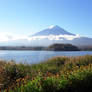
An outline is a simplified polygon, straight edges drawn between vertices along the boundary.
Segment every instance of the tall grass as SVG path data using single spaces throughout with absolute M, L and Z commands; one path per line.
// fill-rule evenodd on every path
M 3 84 L 0 87 L 0 89 L 4 92 L 39 92 L 92 92 L 92 84 L 91 86 L 92 80 L 92 56 L 86 55 L 87 56 L 71 57 L 55 57 L 41 63 L 32 65 L 24 64 L 17 64 L 14 62 L 10 62 L 0 61 L 0 84 Z

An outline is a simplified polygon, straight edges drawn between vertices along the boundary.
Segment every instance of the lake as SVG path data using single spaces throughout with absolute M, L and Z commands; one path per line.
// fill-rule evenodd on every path
M 13 51 L 9 50 L 11 51 L 7 50 L 0 50 L 0 59 L 7 60 L 8 61 L 13 60 L 17 62 L 17 63 L 21 62 L 24 63 L 33 64 L 38 63 L 42 61 L 46 60 L 55 56 L 79 56 L 88 55 L 92 55 L 92 51 L 19 51 L 11 50 Z

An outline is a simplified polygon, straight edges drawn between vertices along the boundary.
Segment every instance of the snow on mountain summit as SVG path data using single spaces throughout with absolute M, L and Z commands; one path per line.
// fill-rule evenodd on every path
M 51 29 L 55 27 L 55 25 L 51 25 L 50 27 L 49 25 L 49 29 Z
M 62 28 L 56 25 L 52 25 L 46 29 L 43 30 L 33 35 L 34 36 L 43 36 L 56 35 L 75 35 L 73 34 L 69 32 L 68 32 Z

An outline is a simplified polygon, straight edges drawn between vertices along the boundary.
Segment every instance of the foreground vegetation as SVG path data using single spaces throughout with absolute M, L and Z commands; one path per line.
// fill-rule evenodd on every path
M 39 64 L 30 65 L 26 64 L 17 64 L 12 61 L 10 62 L 0 61 L 0 88 L 1 92 L 92 92 L 92 56 L 86 55 L 88 56 L 70 57 L 55 57 L 44 62 Z

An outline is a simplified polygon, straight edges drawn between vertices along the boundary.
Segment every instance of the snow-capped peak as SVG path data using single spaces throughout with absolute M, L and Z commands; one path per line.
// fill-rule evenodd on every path
M 55 27 L 55 25 L 51 25 L 50 27 L 49 25 L 49 29 L 51 29 Z
M 56 35 L 75 35 L 73 34 L 69 32 L 68 32 L 62 28 L 56 25 L 52 25 L 46 29 L 43 30 L 31 36 L 43 36 Z

